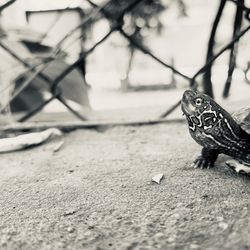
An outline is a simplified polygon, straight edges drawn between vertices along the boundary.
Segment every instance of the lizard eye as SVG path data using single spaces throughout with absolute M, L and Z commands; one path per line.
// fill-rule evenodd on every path
M 200 98 L 196 98 L 195 100 L 195 104 L 198 106 L 200 106 L 202 103 L 202 99 Z

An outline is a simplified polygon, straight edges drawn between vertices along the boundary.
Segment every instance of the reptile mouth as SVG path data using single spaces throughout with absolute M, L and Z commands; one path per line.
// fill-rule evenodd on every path
M 187 114 L 187 110 L 185 108 L 185 104 L 183 103 L 181 103 L 181 106 L 182 114 L 185 115 Z
M 187 90 L 183 93 L 183 95 L 182 99 L 185 100 L 189 100 L 193 98 L 197 93 L 195 90 L 189 89 Z
M 193 90 L 189 90 L 191 89 L 187 90 L 183 93 L 183 94 L 181 102 L 181 108 L 185 116 L 186 115 L 192 115 L 194 113 L 195 109 L 191 103 L 192 97 L 193 99 L 196 94 L 197 93 Z
M 195 111 L 193 106 L 192 105 L 188 103 L 182 102 L 181 107 L 182 111 L 184 114 L 185 115 L 189 115 L 187 116 L 193 115 Z

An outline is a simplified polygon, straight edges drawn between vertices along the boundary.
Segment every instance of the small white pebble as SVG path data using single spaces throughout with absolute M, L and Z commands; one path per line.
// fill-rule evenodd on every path
M 195 244 L 190 244 L 189 248 L 192 249 L 199 249 L 201 247 L 199 245 Z
M 91 230 L 87 230 L 84 234 L 84 236 L 88 236 L 92 235 L 92 234 Z
M 154 237 L 159 239 L 164 238 L 165 238 L 165 234 L 164 234 L 160 232 L 159 232 L 155 234 Z
M 181 218 L 181 215 L 179 213 L 175 213 L 171 215 L 172 218 L 179 219 Z
M 160 183 L 164 176 L 161 172 L 160 174 L 158 174 L 152 177 L 152 181 L 158 183 L 156 184 L 160 184 Z
M 218 222 L 222 222 L 224 219 L 225 218 L 218 216 L 220 217 L 216 217 L 216 219 Z
M 219 225 L 220 228 L 224 230 L 226 230 L 228 228 L 228 224 L 224 222 L 220 222 Z
M 74 232 L 75 229 L 73 227 L 69 227 L 68 226 L 67 231 L 70 233 Z

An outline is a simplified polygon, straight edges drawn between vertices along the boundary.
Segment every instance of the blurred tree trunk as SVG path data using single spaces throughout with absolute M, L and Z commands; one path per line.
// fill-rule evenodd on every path
M 229 64 L 227 80 L 226 81 L 223 93 L 223 97 L 226 98 L 229 96 L 229 93 L 231 85 L 233 73 L 236 65 L 236 61 L 237 55 L 238 50 L 239 40 L 232 45 L 230 52 Z M 233 38 L 238 34 L 241 28 L 242 22 L 243 11 L 241 7 L 237 5 L 236 15 L 235 17 L 233 34 Z M 244 0 L 238 0 L 239 3 L 243 5 L 244 5 Z
M 179 8 L 180 14 L 179 13 L 180 17 L 187 17 L 188 15 L 187 14 L 187 10 L 186 5 L 183 0 L 178 0 L 177 3 Z
M 216 33 L 218 25 L 220 21 L 222 14 L 224 8 L 226 3 L 226 0 L 221 0 L 212 28 L 208 44 L 207 54 L 206 59 L 206 63 L 212 58 L 214 54 L 215 38 Z M 212 97 L 214 96 L 213 94 L 213 90 L 211 78 L 212 63 L 207 69 L 204 74 L 203 79 L 203 85 L 204 93 Z
M 132 67 L 132 65 L 134 57 L 135 52 L 135 48 L 130 46 L 129 49 L 130 53 L 129 54 L 129 59 L 126 71 L 125 79 L 121 81 L 121 90 L 123 91 L 127 91 L 130 85 L 130 82 L 129 77 Z

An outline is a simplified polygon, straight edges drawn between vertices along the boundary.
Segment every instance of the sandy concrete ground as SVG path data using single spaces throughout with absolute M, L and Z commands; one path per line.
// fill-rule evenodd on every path
M 55 142 L 51 142 L 36 148 L 0 156 L 0 249 L 130 249 L 250 249 L 250 178 L 238 175 L 226 168 L 224 163 L 225 157 L 220 157 L 217 166 L 210 170 L 195 170 L 189 166 L 200 150 L 199 146 L 189 137 L 186 124 L 166 124 L 138 127 L 119 127 L 111 128 L 103 132 L 91 130 L 80 130 L 64 135 L 65 144 L 58 153 L 53 153 L 50 147 Z M 159 173 L 164 173 L 165 178 L 160 185 L 151 182 L 151 177 Z

